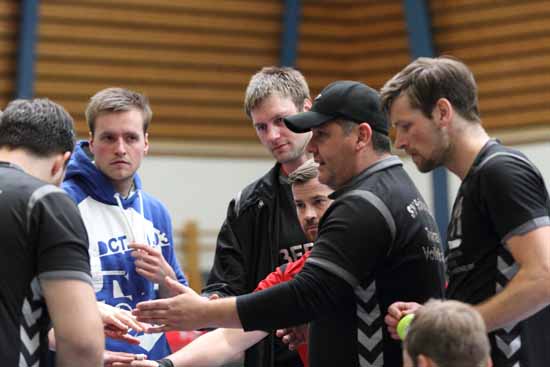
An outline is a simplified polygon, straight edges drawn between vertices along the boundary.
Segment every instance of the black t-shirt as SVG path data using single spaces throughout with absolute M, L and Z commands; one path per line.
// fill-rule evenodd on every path
M 61 189 L 43 182 L 25 173 L 14 165 L 0 161 L 0 263 L 0 353 L 3 365 L 9 366 L 45 364 L 47 353 L 47 332 L 51 323 L 39 283 L 39 279 L 76 279 L 91 283 L 88 249 L 87 234 L 76 205 Z
M 238 297 L 237 304 L 240 320 L 246 330 L 282 327 L 310 321 L 310 365 L 315 366 L 402 366 L 401 344 L 389 337 L 383 319 L 388 306 L 395 301 L 410 301 L 423 302 L 432 297 L 443 298 L 444 280 L 444 257 L 436 224 L 421 196 L 395 156 L 380 161 L 357 176 L 347 185 L 333 194 L 334 201 L 321 220 L 318 240 L 302 270 L 293 280 L 254 294 Z
M 478 304 L 498 293 L 518 271 L 518 265 L 504 244 L 510 237 L 523 234 L 540 227 L 550 225 L 549 208 L 549 197 L 542 176 L 523 154 L 490 140 L 477 156 L 469 172 L 460 186 L 454 206 L 448 232 L 449 252 L 447 258 L 449 277 L 447 297 L 473 304 Z M 546 307 L 535 315 L 521 322 L 489 334 L 492 348 L 492 356 L 495 367 L 524 366 L 535 367 L 550 366 L 550 332 L 547 328 L 550 324 L 550 307 Z M 530 244 L 525 243 L 526 252 Z
M 278 225 L 281 229 L 278 239 L 279 241 L 278 266 L 280 266 L 298 260 L 306 251 L 312 247 L 312 243 L 307 243 L 304 233 L 300 226 L 294 201 L 290 185 L 286 176 L 279 176 L 279 185 L 277 185 L 279 192 L 276 196 L 276 200 L 278 200 L 278 212 L 274 219 L 282 221 Z M 273 346 L 274 350 L 274 366 L 281 367 L 293 367 L 302 366 L 301 360 L 295 351 L 290 351 L 280 338 L 275 337 Z

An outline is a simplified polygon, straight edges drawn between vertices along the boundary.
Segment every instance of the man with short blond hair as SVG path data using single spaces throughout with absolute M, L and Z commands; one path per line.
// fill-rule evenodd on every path
M 251 120 L 259 140 L 277 162 L 270 171 L 240 191 L 230 203 L 227 212 L 227 216 L 218 235 L 214 263 L 206 286 L 203 290 L 204 295 L 217 294 L 222 297 L 239 295 L 252 292 L 258 283 L 278 266 L 297 260 L 311 247 L 300 227 L 297 217 L 287 176 L 307 160 L 306 146 L 311 134 L 295 134 L 286 127 L 283 121 L 285 117 L 307 110 L 311 105 L 309 89 L 304 77 L 299 71 L 292 68 L 271 66 L 263 68 L 252 76 L 245 93 L 244 108 L 246 114 Z M 298 367 L 302 365 L 296 353 L 290 351 L 277 339 L 271 335 L 245 354 L 245 366 L 288 367 Z
M 149 149 L 148 130 L 152 115 L 148 99 L 142 94 L 123 88 L 107 88 L 92 96 L 85 112 L 90 132 L 90 140 L 78 142 L 75 153 L 68 166 L 67 175 L 63 187 L 76 202 L 83 217 L 89 237 L 91 269 L 97 301 L 127 312 L 134 308 L 138 302 L 169 296 L 163 277 L 167 276 L 184 284 L 188 284 L 178 264 L 173 244 L 171 217 L 163 204 L 143 190 L 137 171 Z M 107 338 L 106 349 L 121 354 L 111 353 L 110 361 L 126 362 L 129 354 L 145 354 L 152 360 L 171 353 L 165 334 L 142 334 L 135 329 L 130 333 L 138 344 L 128 344 L 126 340 Z

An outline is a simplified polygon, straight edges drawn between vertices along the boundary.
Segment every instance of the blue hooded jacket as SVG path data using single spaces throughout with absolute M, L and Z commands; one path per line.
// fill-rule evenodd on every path
M 158 286 L 137 273 L 134 264 L 134 259 L 130 254 L 132 250 L 127 246 L 133 242 L 144 243 L 161 249 L 163 256 L 173 269 L 180 284 L 188 285 L 179 265 L 174 251 L 171 220 L 167 210 L 158 200 L 141 190 L 141 181 L 136 172 L 134 176 L 134 192 L 127 198 L 121 197 L 115 190 L 109 178 L 97 169 L 91 158 L 87 141 L 79 141 L 69 162 L 65 179 L 62 186 L 78 205 L 88 233 L 91 270 L 97 301 L 128 310 L 132 310 L 139 302 L 158 298 Z M 140 345 L 133 345 L 120 341 L 107 338 L 106 345 L 107 350 L 149 355 L 148 359 L 159 359 L 171 353 L 165 334 L 145 334 L 132 331 L 130 333 L 140 338 Z

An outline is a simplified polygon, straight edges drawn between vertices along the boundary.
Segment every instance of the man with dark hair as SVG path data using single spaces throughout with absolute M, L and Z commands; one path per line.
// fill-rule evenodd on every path
M 51 322 L 55 328 L 57 336 L 57 363 L 64 366 L 95 367 L 101 366 L 104 339 L 103 327 L 94 296 L 90 271 L 86 230 L 75 204 L 62 190 L 55 186 L 60 184 L 64 176 L 66 164 L 74 147 L 73 119 L 62 107 L 46 99 L 15 100 L 7 106 L 0 120 L 0 235 L 2 239 L 0 247 L 0 351 L 3 366 L 34 366 L 47 364 L 48 346 L 47 337 Z
M 542 177 L 538 170 L 521 152 L 504 146 L 488 136 L 481 123 L 478 110 L 477 87 L 472 73 L 464 63 L 450 57 L 416 59 L 382 87 L 382 100 L 396 131 L 396 148 L 405 149 L 421 172 L 427 172 L 439 166 L 445 166 L 462 180 L 453 208 L 447 238 L 449 251 L 446 257 L 449 277 L 447 297 L 474 305 L 485 321 L 491 342 L 493 363 L 498 367 L 519 366 L 540 367 L 550 365 L 550 306 L 550 256 L 550 200 Z M 390 307 L 387 322 L 392 333 L 397 322 L 403 313 L 419 306 L 411 303 L 398 303 Z
M 403 351 L 404 363 L 403 367 L 491 367 L 490 346 L 485 325 L 481 316 L 472 306 L 456 301 L 450 301 L 430 300 L 416 312 L 405 337 Z
M 311 366 L 399 366 L 402 362 L 401 344 L 389 337 L 384 327 L 383 314 L 389 305 L 401 298 L 418 302 L 443 295 L 443 256 L 436 225 L 423 199 L 403 168 L 400 159 L 389 154 L 389 146 L 374 146 L 373 131 L 388 139 L 388 125 L 381 107 L 378 93 L 362 83 L 350 81 L 338 81 L 327 86 L 315 100 L 310 111 L 287 117 L 285 121 L 290 130 L 300 133 L 313 131 L 308 150 L 319 164 L 319 181 L 336 190 L 330 197 L 335 200 L 321 219 L 317 240 L 302 270 L 290 281 L 256 293 L 209 302 L 186 288 L 185 293 L 170 299 L 139 304 L 135 313 L 139 319 L 165 325 L 159 329 L 191 329 L 208 326 L 242 327 L 246 330 L 265 330 L 310 322 L 309 357 Z
M 90 140 L 78 143 L 73 157 L 68 164 L 67 175 L 63 187 L 77 204 L 84 221 L 88 234 L 92 277 L 97 299 L 104 307 L 120 314 L 128 313 L 140 301 L 165 297 L 170 294 L 164 283 L 164 277 L 168 276 L 185 285 L 187 281 L 179 266 L 173 246 L 171 218 L 165 206 L 155 198 L 143 191 L 137 171 L 149 147 L 147 131 L 152 115 L 148 100 L 144 95 L 124 88 L 106 88 L 92 96 L 86 110 L 86 117 L 90 132 Z M 158 359 L 171 353 L 166 336 L 162 334 L 142 334 L 142 328 L 131 327 L 132 343 L 128 344 L 127 339 L 107 337 L 106 348 L 109 352 L 105 363 L 130 361 L 134 358 L 129 354 L 146 354 L 149 359 Z
M 289 130 L 282 121 L 285 117 L 307 110 L 311 105 L 309 88 L 302 74 L 297 70 L 286 67 L 265 67 L 251 77 L 245 93 L 244 108 L 247 115 L 251 120 L 260 141 L 276 160 L 276 164 L 269 172 L 240 191 L 230 203 L 227 212 L 227 216 L 219 232 L 214 261 L 203 295 L 217 294 L 222 297 L 233 296 L 252 292 L 260 281 L 277 267 L 296 260 L 311 247 L 299 225 L 287 176 L 307 160 L 306 146 L 311 134 L 296 134 Z M 271 335 L 245 353 L 245 366 L 288 367 L 298 367 L 302 365 L 296 352 L 290 352 L 280 340 Z

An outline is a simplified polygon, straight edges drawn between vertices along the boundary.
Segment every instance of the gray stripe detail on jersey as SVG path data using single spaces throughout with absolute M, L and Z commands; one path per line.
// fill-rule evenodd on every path
M 29 199 L 27 206 L 27 211 L 26 215 L 27 221 L 27 233 L 30 233 L 30 222 L 32 211 L 37 202 L 46 196 L 52 193 L 56 192 L 65 193 L 62 189 L 52 185 L 44 185 L 34 191 Z
M 319 258 L 314 258 L 310 256 L 305 262 L 319 267 L 341 278 L 349 284 L 354 288 L 360 284 L 357 278 L 349 272 L 341 267 L 325 259 Z
M 93 286 L 92 279 L 90 275 L 86 273 L 81 271 L 61 270 L 57 271 L 50 271 L 42 273 L 38 276 L 39 280 L 67 280 L 65 279 L 79 280 L 87 283 Z
M 532 164 L 529 160 L 517 154 L 516 154 L 509 152 L 498 152 L 493 154 L 492 154 L 485 158 L 475 169 L 475 171 L 477 171 L 483 167 L 486 163 L 494 158 L 501 156 L 505 156 L 514 158 L 519 160 L 525 163 L 535 170 L 534 171 L 541 177 L 543 176 L 541 174 L 537 167 Z
M 396 233 L 396 225 L 393 216 L 391 212 L 384 202 L 376 195 L 370 191 L 360 190 L 352 190 L 341 197 L 353 196 L 357 196 L 362 198 L 372 204 L 382 215 L 386 221 L 391 235 L 391 244 L 392 246 L 395 239 Z
M 508 360 L 517 353 L 521 349 L 522 345 L 521 334 L 512 339 L 511 341 L 507 342 L 502 338 L 498 335 L 495 335 L 495 343 L 497 347 L 505 356 Z M 513 365 L 515 366 L 519 366 L 519 362 Z
M 391 156 L 383 159 L 372 165 L 361 173 L 352 178 L 348 183 L 341 188 L 334 192 L 345 192 L 346 188 L 355 186 L 359 182 L 364 180 L 368 177 L 375 173 L 386 169 L 393 166 L 402 166 L 403 164 L 401 160 L 396 156 Z
M 546 226 L 550 226 L 550 216 L 544 216 L 542 217 L 538 217 L 530 220 L 520 225 L 512 230 L 503 237 L 502 242 L 504 245 L 511 237 L 519 235 L 523 235 L 529 232 L 538 228 Z
M 39 365 L 40 330 L 36 330 L 35 326 L 42 316 L 46 309 L 42 306 L 42 302 L 38 302 L 42 297 L 42 292 L 37 278 L 36 277 L 32 279 L 30 285 L 31 293 L 30 298 L 24 298 L 21 311 L 23 316 L 20 325 L 20 345 L 21 349 L 18 366 L 21 367 L 33 366 L 34 367 Z M 22 349 L 25 349 L 25 354 L 23 353 Z

